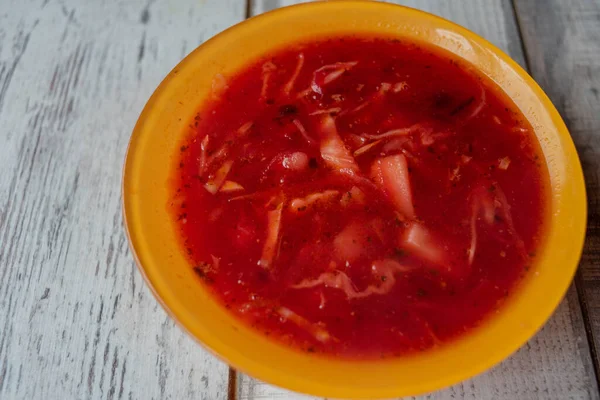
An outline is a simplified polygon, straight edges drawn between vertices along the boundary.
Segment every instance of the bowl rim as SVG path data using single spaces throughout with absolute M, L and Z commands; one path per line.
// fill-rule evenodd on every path
M 216 350 L 213 343 L 205 337 L 200 337 L 188 328 L 173 304 L 167 304 L 145 269 L 136 250 L 135 239 L 129 222 L 130 216 L 126 186 L 130 179 L 129 164 L 136 153 L 135 140 L 142 135 L 142 126 L 144 122 L 153 111 L 154 105 L 176 76 L 173 72 L 178 71 L 191 65 L 193 59 L 199 57 L 205 47 L 215 44 L 224 37 L 236 34 L 238 30 L 249 25 L 275 18 L 280 18 L 299 9 L 313 8 L 315 13 L 319 7 L 329 7 L 333 4 L 340 7 L 362 6 L 392 9 L 419 16 L 434 23 L 441 23 L 489 50 L 511 68 L 537 95 L 544 109 L 551 115 L 557 130 L 566 134 L 570 139 L 562 144 L 566 151 L 574 153 L 572 179 L 576 180 L 582 194 L 581 198 L 583 217 L 582 229 L 577 235 L 573 235 L 571 247 L 576 250 L 573 264 L 570 268 L 569 279 L 561 282 L 550 302 L 551 311 L 536 320 L 526 333 L 518 337 L 527 337 L 504 345 L 502 351 L 496 352 L 486 362 L 468 366 L 427 387 L 426 391 L 410 393 L 416 395 L 444 388 L 475 376 L 491 368 L 510 356 L 530 339 L 545 325 L 564 297 L 574 277 L 584 247 L 587 219 L 587 201 L 583 172 L 580 160 L 567 128 L 552 102 L 527 71 L 496 46 L 472 31 L 442 17 L 417 9 L 400 5 L 375 1 L 353 0 L 331 0 L 298 4 L 279 8 L 244 20 L 215 35 L 201 44 L 176 65 L 159 84 L 145 105 L 136 123 L 128 144 L 123 166 L 121 187 L 123 219 L 130 249 L 138 269 L 157 301 L 178 326 L 204 348 L 236 369 L 266 382 L 288 389 L 308 394 L 302 381 L 271 374 L 267 369 L 255 370 L 248 363 Z M 309 393 L 313 395 L 330 397 L 377 398 L 385 398 L 398 396 L 399 389 L 392 393 L 389 389 L 376 391 L 372 395 L 361 393 L 357 394 L 350 389 L 340 388 L 334 392 L 325 390 L 323 386 L 313 386 Z

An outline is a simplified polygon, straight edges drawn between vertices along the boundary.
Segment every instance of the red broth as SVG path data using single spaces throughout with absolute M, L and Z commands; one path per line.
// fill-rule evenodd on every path
M 192 269 L 223 305 L 244 322 L 277 341 L 304 351 L 349 358 L 368 358 L 398 356 L 435 347 L 469 331 L 496 312 L 526 274 L 542 238 L 547 205 L 548 175 L 532 130 L 518 110 L 494 84 L 451 55 L 420 44 L 384 39 L 344 37 L 292 46 L 253 63 L 232 77 L 216 77 L 212 98 L 200 108 L 177 155 L 171 209 Z

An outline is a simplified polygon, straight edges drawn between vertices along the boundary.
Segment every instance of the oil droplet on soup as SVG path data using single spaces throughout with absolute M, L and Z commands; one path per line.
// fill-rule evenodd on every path
M 420 44 L 378 38 L 342 37 L 299 44 L 268 55 L 229 77 L 220 76 L 210 99 L 200 107 L 181 146 L 173 172 L 172 201 L 169 206 L 188 261 L 200 280 L 228 310 L 244 322 L 278 342 L 304 351 L 345 358 L 393 357 L 435 348 L 469 331 L 499 309 L 528 271 L 543 236 L 547 202 L 548 174 L 531 127 L 509 99 L 493 83 L 451 55 Z

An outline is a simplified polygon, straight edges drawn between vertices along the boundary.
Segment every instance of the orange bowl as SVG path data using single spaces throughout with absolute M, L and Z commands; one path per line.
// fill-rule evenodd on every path
M 259 379 L 296 391 L 324 397 L 385 398 L 419 394 L 435 390 L 474 376 L 509 356 L 534 335 L 551 315 L 563 297 L 574 275 L 583 245 L 586 220 L 586 198 L 582 171 L 574 145 L 560 116 L 548 98 L 528 74 L 498 48 L 468 30 L 438 17 L 412 9 L 378 2 L 356 1 L 333 1 L 312 3 L 280 9 L 243 22 L 216 36 L 199 47 L 174 68 L 156 90 L 145 107 L 133 131 L 124 167 L 123 186 L 124 216 L 133 253 L 143 275 L 159 301 L 176 321 L 203 345 L 235 368 Z M 218 75 L 230 76 L 260 56 L 295 42 L 349 33 L 401 38 L 423 42 L 442 48 L 469 63 L 496 83 L 512 100 L 531 124 L 540 143 L 550 176 L 551 192 L 547 238 L 528 277 L 500 311 L 472 332 L 439 349 L 408 357 L 384 360 L 357 361 L 339 360 L 302 353 L 273 342 L 243 324 L 218 303 L 196 280 L 185 256 L 182 252 L 167 207 L 169 195 L 168 180 L 180 140 L 198 108 L 210 95 L 213 78 Z

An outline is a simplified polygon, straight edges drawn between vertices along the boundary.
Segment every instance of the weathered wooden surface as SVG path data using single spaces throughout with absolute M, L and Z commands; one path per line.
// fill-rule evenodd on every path
M 584 315 L 589 318 L 589 335 L 598 372 L 598 351 L 600 344 L 600 142 L 600 2 L 596 0 L 577 0 L 566 2 L 558 0 L 548 1 L 517 0 L 516 8 L 532 74 L 550 97 L 563 116 L 578 149 L 586 180 L 588 200 L 588 226 L 586 243 L 576 283 L 580 294 Z
M 429 399 L 599 399 L 598 388 L 576 290 L 572 286 L 568 295 L 551 319 L 541 331 L 513 356 L 495 368 L 475 378 L 445 390 L 423 397 Z M 523 66 L 527 66 L 513 5 L 509 0 L 471 0 L 459 1 L 431 0 L 408 0 L 394 2 L 431 12 L 463 25 L 491 41 L 506 52 Z M 307 397 L 291 393 L 239 374 L 238 379 L 238 397 L 243 400 L 282 399 L 307 399 Z M 590 147 L 595 143 L 595 150 L 590 150 L 590 161 L 594 162 L 594 190 L 598 191 L 597 177 L 599 157 L 592 159 L 600 150 L 600 134 L 598 92 L 588 88 L 589 97 L 595 95 L 595 99 L 588 100 L 587 114 L 572 114 L 574 118 L 584 117 L 580 123 L 594 123 L 595 133 L 591 129 L 586 137 Z M 531 41 L 535 42 L 537 37 L 555 29 L 551 37 L 560 38 L 563 32 L 544 19 L 544 9 L 548 8 L 543 1 L 531 2 L 523 0 L 527 5 L 527 13 L 530 19 L 536 16 L 540 32 L 532 30 Z M 593 74 L 592 67 L 596 67 L 596 79 L 600 78 L 600 52 L 600 34 L 599 13 L 587 17 L 591 25 L 595 17 L 596 27 L 583 34 L 597 38 L 592 47 L 596 52 L 578 53 L 581 58 L 588 54 L 586 73 Z M 253 0 L 251 10 L 254 15 L 282 6 L 296 4 L 303 1 L 289 0 Z M 538 49 L 543 64 L 541 68 L 552 66 L 555 58 L 560 56 L 553 48 L 549 54 L 543 47 Z M 560 97 L 570 83 L 567 74 L 575 68 L 570 64 L 571 68 L 557 71 L 557 77 L 564 79 L 563 86 L 556 91 Z M 555 18 L 564 26 L 567 22 L 561 19 L 573 14 L 562 11 L 556 12 Z M 600 286 L 596 285 L 598 300 L 594 305 L 600 319 Z M 592 259 L 598 261 L 597 250 L 600 246 L 595 242 L 596 256 Z M 591 81 L 589 77 L 580 81 L 582 85 Z M 569 9 L 569 3 L 564 3 L 561 8 Z M 600 326 L 596 326 L 596 333 L 600 336 Z M 571 87 L 566 92 L 577 93 Z M 573 41 L 564 46 L 576 45 Z M 596 114 L 592 113 L 595 104 Z M 600 277 L 597 269 L 595 276 Z M 586 0 L 589 4 L 595 0 Z M 532 5 L 537 2 L 537 8 Z
M 203 350 L 168 318 L 146 287 L 130 256 L 121 218 L 121 170 L 129 136 L 141 109 L 155 87 L 176 63 L 203 40 L 244 18 L 246 5 L 241 0 L 174 0 L 168 1 L 124 0 L 1 0 L 0 11 L 0 399 L 152 399 L 165 398 L 226 399 L 228 368 Z

